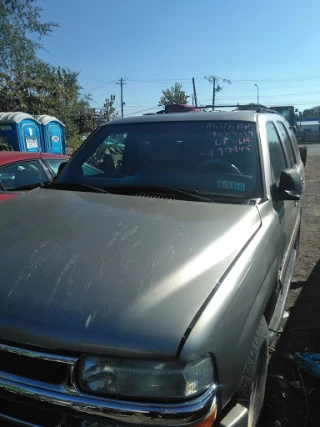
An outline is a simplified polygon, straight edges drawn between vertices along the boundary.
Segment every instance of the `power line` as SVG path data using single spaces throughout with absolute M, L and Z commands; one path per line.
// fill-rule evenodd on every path
M 114 84 L 116 80 L 112 80 L 112 81 L 104 83 L 101 83 L 88 90 L 85 91 L 88 92 L 99 89 L 108 85 Z
M 147 105 L 126 105 L 126 109 L 134 109 L 151 108 L 156 108 L 158 107 L 154 107 L 153 104 L 149 104 Z M 92 109 L 99 110 L 103 110 L 106 108 L 103 106 L 98 106 L 96 107 L 91 107 Z M 119 108 L 122 106 L 119 104 L 114 104 L 114 107 L 118 109 Z M 124 117 L 126 115 L 125 113 Z
M 310 101 L 310 100 L 302 102 L 292 102 L 292 100 L 289 101 L 277 102 L 272 103 L 273 107 L 274 106 L 293 105 L 295 106 L 300 105 L 304 105 L 311 104 L 315 105 L 315 104 L 319 105 L 320 104 L 320 100 L 314 100 Z M 241 104 L 245 104 L 248 102 L 242 101 L 241 102 L 235 101 L 235 104 L 239 103 L 241 106 Z M 210 102 L 210 99 L 207 101 Z M 206 104 L 206 102 L 203 103 Z M 271 103 L 267 103 L 270 104 L 272 104 Z
M 153 83 L 157 82 L 161 83 L 166 82 L 183 81 L 189 81 L 192 79 L 190 78 L 176 78 L 162 79 L 158 78 L 160 79 L 127 79 L 131 82 L 148 83 Z
M 158 107 L 155 106 L 153 107 L 142 110 L 131 113 L 125 115 L 125 117 L 141 113 L 148 111 L 157 109 Z
M 258 81 L 259 82 L 286 82 L 303 81 L 320 79 L 320 75 L 312 75 L 314 76 L 310 76 L 294 78 L 290 77 L 290 78 L 279 78 L 257 79 L 258 78 L 250 79 L 232 79 L 233 82 L 249 82 L 249 83 Z M 161 78 L 139 79 L 127 79 L 131 82 L 139 82 L 143 83 L 152 82 L 160 82 L 183 81 L 189 81 L 193 78 L 191 77 L 183 77 L 179 78 Z M 199 79 L 202 77 L 195 77 Z
M 148 105 L 132 106 L 127 106 L 126 104 L 126 112 L 129 108 L 129 110 L 139 109 L 152 108 L 154 107 L 150 104 Z
M 316 79 L 320 79 L 320 75 L 315 75 L 315 76 L 296 78 L 283 78 L 263 79 L 235 79 L 232 81 L 237 82 L 249 82 L 251 83 L 256 81 L 261 82 L 284 82 L 303 81 L 312 80 Z
M 320 93 L 318 90 L 317 92 L 313 92 L 286 94 L 267 95 L 264 95 L 263 98 L 267 98 L 284 97 L 289 97 L 293 96 L 293 97 L 297 96 L 314 95 L 312 94 L 316 95 L 320 94 Z M 250 99 L 253 97 L 242 95 L 244 96 L 235 95 L 233 96 L 223 97 L 219 97 L 219 100 L 225 100 L 239 98 L 246 99 Z
M 320 75 L 314 75 L 310 76 L 295 78 L 280 78 L 260 79 L 254 78 L 256 79 L 231 79 L 235 83 L 250 83 L 255 82 L 276 83 L 280 83 L 301 82 L 313 80 L 320 80 Z M 181 78 L 161 78 L 139 79 L 126 79 L 131 82 L 144 83 L 154 83 L 158 82 L 161 83 L 165 82 L 182 81 L 190 81 L 193 77 L 185 77 Z M 90 89 L 83 91 L 88 92 L 100 89 L 104 87 L 115 83 L 116 79 L 106 82 L 102 82 L 94 86 Z M 196 77 L 199 79 L 201 77 Z
M 287 102 L 275 102 L 271 104 L 275 106 L 280 105 L 278 106 L 285 105 L 292 105 L 297 106 L 310 104 L 319 105 L 320 103 L 320 99 L 319 101 L 313 100 L 314 101 L 307 100 L 309 101 L 299 102 L 291 102 L 293 101 Z M 154 110 L 154 111 L 158 109 L 159 107 L 155 105 L 148 108 L 132 112 L 124 115 L 124 117 L 136 115 L 149 111 Z M 198 97 L 198 104 L 200 108 L 205 106 L 208 102 L 211 102 L 211 99 L 205 100 L 201 103 Z M 103 110 L 103 108 L 94 108 L 94 110 Z M 245 102 L 241 101 L 243 102 L 239 102 L 239 104 L 244 104 Z M 136 107 L 131 107 L 134 108 Z
M 297 89 L 300 89 L 308 87 L 315 87 L 320 89 L 320 83 L 316 84 L 306 85 L 304 84 L 302 87 L 295 85 L 295 87 L 291 88 L 286 88 L 286 90 L 291 90 L 293 91 Z M 256 90 L 248 89 L 245 89 L 241 90 L 232 90 L 232 94 L 241 94 L 252 93 L 256 93 Z M 203 97 L 209 95 L 207 94 L 201 93 L 203 94 L 197 95 Z M 268 88 L 268 92 L 269 91 L 273 89 Z M 311 92 L 309 93 L 313 93 L 315 92 Z
M 320 103 L 320 101 L 318 100 L 310 100 L 302 102 L 292 102 L 292 100 L 288 102 L 276 102 L 271 104 L 275 106 L 288 105 L 302 105 L 311 104 L 315 105 L 315 104 L 319 105 Z

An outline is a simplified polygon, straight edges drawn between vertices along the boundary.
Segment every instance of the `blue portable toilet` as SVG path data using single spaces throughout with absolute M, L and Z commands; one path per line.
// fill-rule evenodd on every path
M 42 115 L 37 117 L 37 120 L 40 122 L 42 130 L 42 138 L 44 142 L 44 147 L 45 151 L 49 153 L 60 154 L 66 154 L 65 129 L 64 130 L 65 125 L 59 120 L 55 117 L 47 115 Z
M 34 117 L 29 114 L 21 112 L 2 112 L 0 115 L 0 139 L 2 143 L 6 143 L 8 147 L 16 151 L 38 152 L 43 150 L 41 139 L 41 127 L 39 122 Z

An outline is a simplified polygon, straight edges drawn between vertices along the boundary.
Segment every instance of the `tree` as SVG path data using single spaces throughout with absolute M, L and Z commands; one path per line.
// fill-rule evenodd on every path
M 317 106 L 310 109 L 307 109 L 303 111 L 303 117 L 306 118 L 311 118 L 320 117 L 320 106 Z
M 161 97 L 159 102 L 158 105 L 159 107 L 164 106 L 170 104 L 187 104 L 189 96 L 182 90 L 182 84 L 178 83 L 174 83 L 176 84 L 170 88 L 167 89 L 162 91 L 163 96 Z
M 61 120 L 66 126 L 66 135 L 69 140 L 73 138 L 76 142 L 80 140 L 77 135 L 82 132 L 89 132 L 96 127 L 95 115 L 90 106 L 90 94 L 81 95 L 82 88 L 78 80 L 79 73 L 75 72 L 63 67 L 55 67 L 39 59 L 37 55 L 39 49 L 43 48 L 42 40 L 44 36 L 48 36 L 58 24 L 51 22 L 42 22 L 41 17 L 43 9 L 39 5 L 39 0 L 0 0 L 0 111 L 22 111 L 34 115 L 47 114 L 55 116 Z
M 100 112 L 99 118 L 98 119 L 100 123 L 106 122 L 110 121 L 119 117 L 119 115 L 114 106 L 115 100 L 115 95 L 110 94 L 110 98 L 106 98 L 105 101 L 103 108 Z
M 85 134 L 90 133 L 97 127 L 97 119 L 95 109 L 84 105 L 80 112 L 79 117 L 79 118 L 75 120 L 78 126 L 77 133 L 81 135 Z
M 0 93 L 1 111 L 22 109 L 24 111 L 34 100 L 35 90 L 37 85 L 47 86 L 52 80 L 50 75 L 47 83 L 46 80 L 51 71 L 50 66 L 37 58 L 37 50 L 43 47 L 41 41 L 42 37 L 50 34 L 52 30 L 57 24 L 51 22 L 42 24 L 41 19 L 42 8 L 37 4 L 37 0 L 1 0 L 0 5 Z
M 17 74 L 13 74 L 5 76 L 0 76 L 0 110 L 5 111 L 23 111 L 36 116 L 45 113 L 51 115 L 56 116 L 66 124 L 67 133 L 72 133 L 77 132 L 72 119 L 89 108 L 90 96 L 88 95 L 83 96 L 80 92 L 82 88 L 78 81 L 78 73 L 70 71 L 68 68 L 54 67 L 40 60 L 35 60 L 34 63 L 27 65 L 24 71 L 24 78 L 20 81 Z
M 47 36 L 52 32 L 53 28 L 58 26 L 56 23 L 50 22 L 45 23 L 41 22 L 41 15 L 43 10 L 38 4 L 38 0 L 1 0 L 0 5 L 0 73 L 11 73 L 20 74 L 23 78 L 23 71 L 26 64 L 30 64 L 36 60 L 36 54 L 38 49 L 43 48 L 41 40 L 43 36 Z

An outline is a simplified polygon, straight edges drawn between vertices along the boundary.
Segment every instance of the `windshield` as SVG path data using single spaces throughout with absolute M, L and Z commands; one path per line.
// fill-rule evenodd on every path
M 44 159 L 44 160 L 48 166 L 49 165 L 50 168 L 54 175 L 55 177 L 58 173 L 59 167 L 62 163 L 65 163 L 69 160 L 64 158 L 63 158 L 61 159 Z
M 128 124 L 115 124 L 98 128 L 76 153 L 56 180 L 56 183 L 76 182 L 97 187 L 120 188 L 120 186 L 163 186 L 172 188 L 193 190 L 202 194 L 232 196 L 244 198 L 259 198 L 262 194 L 261 178 L 255 122 L 215 121 L 198 121 L 160 122 Z M 87 172 L 87 168 L 83 168 L 84 163 L 93 167 L 94 171 Z

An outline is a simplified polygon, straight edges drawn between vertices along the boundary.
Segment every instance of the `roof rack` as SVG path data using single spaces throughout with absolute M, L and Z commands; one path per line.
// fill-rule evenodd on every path
M 264 113 L 280 114 L 279 112 L 271 109 L 263 105 L 259 104 L 238 104 L 234 105 L 217 105 L 214 107 L 211 105 L 207 105 L 202 108 L 235 108 L 237 109 L 232 111 L 254 111 L 259 113 L 266 112 Z

